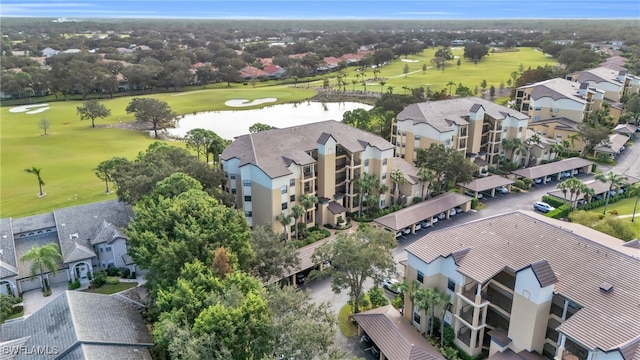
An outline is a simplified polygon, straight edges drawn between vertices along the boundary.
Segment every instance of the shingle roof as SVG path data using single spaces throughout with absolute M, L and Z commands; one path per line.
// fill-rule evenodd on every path
M 112 243 L 116 239 L 120 238 L 127 239 L 126 235 L 117 227 L 103 219 L 103 222 L 99 225 L 94 234 L 90 239 L 90 244 L 93 245 L 104 243 Z
M 566 99 L 570 99 L 584 104 L 587 101 L 578 92 L 581 84 L 576 82 L 560 78 L 555 78 L 520 87 L 519 89 L 527 89 L 532 88 L 531 94 L 531 98 L 535 100 L 546 97 L 552 98 L 553 100 Z
M 307 153 L 318 148 L 318 141 L 327 141 L 329 135 L 348 151 L 354 153 L 362 152 L 369 146 L 382 150 L 394 149 L 394 145 L 380 137 L 375 135 L 333 120 L 279 129 L 273 129 L 256 133 L 239 136 L 222 152 L 221 159 L 228 160 L 235 158 L 239 159 L 241 166 L 248 164 L 256 165 L 270 177 L 275 178 L 288 175 L 291 173 L 288 167 L 292 161 L 301 165 L 311 164 L 317 162 Z
M 105 360 L 152 360 L 152 357 L 148 349 L 144 347 L 134 346 L 119 346 L 96 344 L 82 344 L 78 346 L 61 360 L 84 360 L 88 359 Z
M 582 226 L 551 219 L 529 211 L 520 211 L 488 218 L 441 230 L 431 232 L 406 248 L 408 252 L 428 263 L 464 248 L 470 248 L 469 252 L 459 262 L 458 272 L 480 283 L 485 283 L 505 268 L 517 271 L 545 259 L 557 277 L 554 292 L 581 305 L 581 309 L 557 329 L 590 349 L 600 348 L 605 351 L 615 349 L 639 337 L 640 330 L 640 288 L 638 277 L 640 270 L 640 250 L 622 246 L 623 241 Z M 604 281 L 613 284 L 613 290 L 609 293 L 602 292 L 599 288 Z M 606 329 L 606 331 L 593 331 L 593 329 Z
M 21 238 L 15 238 L 15 249 L 18 262 L 17 266 L 18 274 L 17 279 L 21 279 L 30 277 L 30 270 L 32 262 L 30 261 L 24 261 L 20 260 L 26 253 L 34 247 L 39 247 L 51 243 L 59 246 L 58 240 L 56 232 L 51 232 L 43 235 Z M 64 268 L 64 265 L 60 262 L 57 267 L 59 271 Z
M 18 272 L 17 267 L 17 261 L 14 242 L 12 226 L 10 218 L 0 219 L 0 279 L 11 276 L 17 275 Z
M 564 171 L 567 171 L 583 167 L 594 164 L 592 161 L 583 158 L 579 158 L 570 158 L 554 162 L 532 167 L 512 171 L 512 173 L 522 177 L 527 177 L 533 179 L 550 175 L 557 174 Z
M 578 72 L 579 73 L 574 74 L 578 82 L 587 82 L 592 81 L 596 83 L 606 82 L 620 86 L 622 86 L 621 82 L 617 79 L 620 72 L 603 66 L 594 68 Z
M 471 201 L 473 198 L 457 193 L 446 193 L 425 201 L 415 204 L 381 217 L 374 220 L 374 222 L 393 230 L 397 231 L 434 216 L 455 207 Z
M 335 201 L 331 201 L 328 205 L 328 210 L 332 212 L 335 215 L 343 213 L 346 211 L 346 208 L 339 203 Z
M 529 116 L 501 105 L 476 97 L 467 97 L 463 98 L 458 98 L 410 104 L 403 109 L 395 118 L 399 121 L 413 121 L 413 124 L 424 123 L 429 125 L 439 132 L 446 132 L 453 131 L 451 124 L 465 125 L 469 124 L 467 119 L 470 113 L 477 112 L 481 107 L 490 116 L 496 119 L 503 119 L 510 116 L 520 120 L 524 120 L 529 118 Z
M 458 183 L 458 185 L 463 187 L 472 191 L 484 191 L 492 189 L 500 186 L 504 186 L 509 185 L 515 182 L 515 181 L 502 176 L 494 175 L 475 179 L 468 183 Z
M 153 341 L 141 316 L 135 308 L 112 297 L 105 295 L 74 291 L 65 291 L 26 319 L 11 322 L 0 325 L 0 331 L 3 341 L 29 337 L 25 344 L 29 348 L 36 346 L 57 346 L 61 354 L 40 355 L 38 359 L 53 359 L 68 352 L 74 352 L 76 347 L 82 344 L 100 344 L 113 347 L 108 349 L 110 353 L 114 354 L 118 353 L 117 347 L 122 348 L 120 359 L 128 358 L 124 355 L 131 355 L 130 347 L 149 347 L 153 345 Z M 17 355 L 14 359 L 26 359 L 33 357 L 24 352 Z M 104 357 L 86 357 L 90 359 L 101 359 Z M 132 359 L 148 359 L 143 356 Z
M 97 229 L 105 222 L 111 224 L 112 228 L 124 228 L 127 224 L 131 215 L 126 205 L 116 200 L 110 200 L 54 210 L 53 215 L 56 221 L 61 251 L 65 263 L 71 262 L 93 257 L 95 254 L 90 246 Z
M 12 219 L 13 234 L 15 234 L 56 227 L 55 220 L 52 213 L 48 213 L 44 214 L 35 215 L 21 218 Z
M 389 359 L 406 360 L 443 360 L 444 358 L 432 345 L 427 342 L 413 326 L 411 326 L 393 306 L 389 305 L 353 315 L 359 325 L 379 348 L 384 355 Z

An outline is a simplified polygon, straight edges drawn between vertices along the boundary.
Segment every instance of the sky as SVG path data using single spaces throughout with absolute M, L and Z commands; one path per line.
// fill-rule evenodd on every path
M 640 0 L 634 0 L 433 0 L 352 0 L 348 1 L 334 0 L 280 0 L 276 1 L 244 0 L 224 1 L 210 0 L 7 0 L 0 0 L 0 17 L 99 18 L 183 18 L 216 19 L 305 19 L 309 20 L 370 19 L 414 19 L 418 20 L 459 19 L 614 19 L 618 18 L 636 19 L 640 22 Z

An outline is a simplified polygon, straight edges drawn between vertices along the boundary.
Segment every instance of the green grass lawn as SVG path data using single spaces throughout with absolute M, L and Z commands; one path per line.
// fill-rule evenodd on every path
M 9 112 L 10 107 L 1 107 L 0 112 L 0 150 L 1 156 L 0 179 L 0 217 L 18 217 L 46 212 L 59 208 L 114 198 L 114 194 L 105 195 L 104 184 L 95 175 L 92 169 L 102 161 L 117 156 L 132 158 L 154 140 L 142 132 L 104 127 L 90 128 L 90 121 L 80 121 L 75 111 L 80 101 L 50 102 L 50 109 L 39 114 L 13 113 Z M 185 93 L 159 94 L 148 96 L 166 101 L 179 114 L 184 114 L 212 110 L 230 110 L 224 103 L 228 99 L 245 98 L 251 100 L 266 97 L 277 97 L 279 103 L 298 101 L 311 97 L 316 93 L 312 90 L 277 86 L 267 88 L 236 85 L 229 88 L 202 89 Z M 133 114 L 126 114 L 125 109 L 131 96 L 101 101 L 112 111 L 110 118 L 95 121 L 98 126 L 133 121 Z M 22 170 L 33 166 L 41 168 L 45 185 L 43 190 L 47 195 L 41 199 L 37 197 L 38 190 L 37 177 Z M 51 126 L 46 137 L 38 125 L 43 116 L 50 120 Z M 176 146 L 185 146 L 182 142 Z
M 136 287 L 138 283 L 136 282 L 121 282 L 115 285 L 105 284 L 100 287 L 96 289 L 88 289 L 83 291 L 102 294 L 108 295 L 120 292 L 130 288 Z
M 618 215 L 630 215 L 633 213 L 634 205 L 637 197 L 632 197 L 630 198 L 626 198 L 614 203 L 609 204 L 607 208 L 607 212 L 614 210 L 618 211 Z M 601 214 L 605 206 L 603 206 L 596 208 L 590 210 L 591 212 L 595 212 Z M 640 210 L 640 202 L 638 206 Z M 635 214 L 638 216 L 639 214 Z
M 353 310 L 351 305 L 347 304 L 340 309 L 338 316 L 339 327 L 342 334 L 346 337 L 351 337 L 357 335 L 357 326 L 352 323 L 348 318 L 353 314 Z
M 466 59 L 462 58 L 464 51 L 464 47 L 453 47 L 452 51 L 454 55 L 461 57 L 461 67 L 457 67 L 457 58 L 446 63 L 445 71 L 437 70 L 431 60 L 434 56 L 436 49 L 432 48 L 427 49 L 422 53 L 416 56 L 408 56 L 407 60 L 419 60 L 411 63 L 396 60 L 389 65 L 381 67 L 378 77 L 383 78 L 386 83 L 383 87 L 394 86 L 393 93 L 404 93 L 404 85 L 410 88 L 421 87 L 429 87 L 435 91 L 445 88 L 451 80 L 456 84 L 461 83 L 473 91 L 476 85 L 480 89 L 481 80 L 487 80 L 487 92 L 491 85 L 498 89 L 501 82 L 506 85 L 511 73 L 518 70 L 522 63 L 524 68 L 558 64 L 554 59 L 546 56 L 541 52 L 531 48 L 518 48 L 519 51 L 499 53 L 491 53 L 476 65 Z M 352 67 L 346 70 L 347 76 L 347 90 L 352 90 L 354 87 L 351 81 L 356 79 L 357 70 Z M 377 81 L 367 85 L 366 90 L 379 92 L 383 89 Z M 373 68 L 366 71 L 366 78 L 374 78 Z M 409 74 L 405 77 L 403 70 L 405 65 L 409 65 Z M 361 84 L 355 84 L 355 90 L 364 90 Z M 421 71 L 424 63 L 430 68 L 425 72 Z

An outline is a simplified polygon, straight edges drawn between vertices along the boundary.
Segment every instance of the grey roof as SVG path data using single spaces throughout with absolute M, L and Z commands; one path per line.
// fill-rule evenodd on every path
M 614 70 L 603 66 L 594 68 L 578 72 L 574 76 L 578 82 L 587 82 L 591 81 L 596 83 L 607 82 L 618 86 L 622 86 L 622 83 L 618 79 L 619 71 Z
M 470 114 L 476 112 L 482 107 L 491 118 L 502 120 L 510 116 L 520 120 L 524 120 L 529 119 L 529 116 L 504 106 L 476 97 L 467 97 L 463 98 L 458 98 L 410 104 L 403 109 L 396 117 L 397 121 L 413 121 L 413 124 L 425 123 L 432 127 L 439 132 L 446 132 L 453 131 L 451 124 L 468 125 L 468 118 Z
M 54 210 L 53 214 L 57 225 L 59 241 L 62 255 L 66 264 L 75 261 L 90 258 L 96 255 L 91 248 L 91 244 L 96 233 L 96 230 L 106 221 L 114 227 L 119 228 L 124 228 L 128 223 L 130 216 L 127 206 L 117 200 L 110 200 Z
M 56 226 L 54 217 L 52 213 L 48 213 L 44 214 L 35 215 L 21 218 L 12 219 L 13 234 L 27 233 L 30 232 L 49 228 L 53 228 Z
M 335 215 L 340 214 L 346 212 L 346 208 L 342 205 L 339 203 L 335 201 L 331 201 L 328 205 L 328 210 L 332 212 Z
M 515 181 L 502 176 L 494 175 L 475 179 L 468 183 L 458 183 L 458 185 L 463 187 L 472 191 L 484 191 L 492 189 L 501 186 L 506 186 L 511 184 L 515 182 Z
M 621 56 L 612 56 L 608 58 L 601 64 L 601 66 L 617 71 L 624 71 L 626 74 L 626 69 L 625 65 L 627 61 L 627 59 Z
M 565 117 L 555 117 L 557 118 L 552 118 L 535 121 L 530 121 L 528 126 L 533 126 L 542 125 L 546 126 L 552 123 L 556 125 L 555 129 L 559 129 L 577 131 L 579 123 Z
M 25 345 L 29 348 L 36 346 L 57 346 L 61 354 L 53 354 L 41 355 L 38 359 L 55 359 L 62 358 L 71 352 L 71 359 L 77 358 L 75 354 L 76 348 L 84 343 L 97 346 L 111 346 L 106 351 L 114 355 L 118 353 L 117 348 L 123 348 L 120 358 L 125 359 L 127 354 L 132 354 L 130 347 L 138 348 L 153 346 L 153 341 L 141 316 L 135 308 L 112 297 L 105 295 L 75 291 L 65 291 L 26 319 L 11 322 L 0 325 L 0 332 L 3 336 L 2 341 L 8 341 L 28 337 Z M 14 360 L 31 358 L 26 352 L 17 355 Z M 133 359 L 147 359 L 144 357 L 133 357 Z M 85 357 L 89 358 L 101 359 L 104 357 Z M 94 349 L 85 349 L 89 351 Z
M 418 169 L 414 166 L 403 159 L 398 157 L 394 157 L 392 163 L 392 171 L 397 169 L 401 171 L 405 178 L 408 183 L 414 185 L 419 182 L 418 174 Z
M 0 279 L 16 275 L 18 274 L 17 265 L 17 259 L 15 249 L 12 226 L 10 218 L 2 218 L 0 221 Z
M 417 331 L 392 305 L 388 305 L 382 307 L 359 313 L 354 315 L 355 320 L 388 359 L 401 360 L 442 360 L 445 358 Z
M 625 124 L 619 124 L 615 127 L 613 131 L 617 133 L 626 134 L 630 135 L 635 134 L 638 128 L 635 125 L 627 123 Z
M 617 133 L 615 134 L 610 134 L 608 142 L 606 145 L 599 145 L 594 148 L 594 151 L 600 152 L 613 153 L 617 153 L 629 140 L 628 136 L 621 134 Z
M 440 257 L 444 258 L 461 249 L 471 248 L 459 262 L 458 272 L 480 283 L 485 283 L 505 268 L 517 271 L 545 259 L 557 277 L 553 292 L 581 305 L 582 309 L 562 324 L 558 330 L 590 349 L 600 348 L 605 351 L 610 351 L 638 338 L 640 333 L 640 283 L 637 278 L 640 271 L 640 250 L 622 246 L 623 241 L 574 223 L 561 222 L 530 211 L 520 211 L 488 218 L 431 232 L 407 247 L 407 251 L 428 264 Z M 604 281 L 614 285 L 610 293 L 601 292 L 599 288 Z M 608 329 L 605 331 L 593 331 L 593 329 Z
M 364 151 L 369 146 L 382 150 L 394 149 L 394 145 L 378 136 L 359 129 L 354 128 L 334 120 L 320 122 L 280 129 L 273 129 L 257 133 L 238 136 L 223 152 L 220 159 L 227 160 L 235 158 L 239 159 L 241 165 L 252 164 L 257 166 L 271 178 L 275 178 L 291 174 L 288 166 L 293 162 L 299 165 L 316 164 L 316 160 L 307 153 L 318 148 L 318 141 L 326 142 L 330 136 L 348 151 L 352 153 L 358 153 Z
M 579 94 L 580 83 L 560 78 L 555 78 L 520 87 L 519 89 L 531 89 L 531 98 L 535 100 L 546 97 L 550 97 L 554 100 L 565 99 L 570 99 L 584 104 L 586 101 L 583 96 Z
M 18 259 L 18 263 L 17 267 L 18 271 L 18 279 L 28 278 L 32 272 L 30 270 L 32 262 L 23 261 L 19 260 L 30 250 L 34 247 L 40 247 L 47 244 L 52 243 L 58 246 L 57 232 L 53 231 L 52 232 L 30 237 L 21 238 L 19 237 L 14 239 L 15 243 L 16 258 Z M 64 268 L 63 262 L 58 262 L 58 271 Z
M 152 357 L 149 351 L 146 347 L 134 346 L 121 346 L 113 345 L 91 344 L 80 344 L 80 346 L 75 347 L 73 351 L 72 351 L 60 360 L 84 360 L 88 359 L 105 360 L 152 360 Z
M 90 244 L 93 245 L 104 243 L 112 243 L 116 239 L 121 238 L 126 240 L 127 238 L 125 234 L 117 227 L 110 223 L 105 220 L 103 220 L 96 230 L 93 236 L 91 237 Z
M 392 230 L 397 231 L 434 216 L 455 207 L 471 201 L 473 198 L 457 193 L 446 193 L 433 198 L 407 207 L 378 218 L 373 221 Z
M 610 182 L 603 182 L 595 180 L 591 180 L 583 183 L 592 189 L 596 195 L 605 193 L 605 192 L 609 191 L 610 187 Z M 565 199 L 565 196 L 569 197 L 571 196 L 568 191 L 566 195 L 560 190 L 555 190 L 551 191 L 547 194 L 553 196 L 560 198 Z M 574 200 L 579 200 L 584 199 L 584 195 L 585 194 L 581 193 L 576 196 L 574 196 Z
M 560 173 L 561 172 L 580 168 L 592 165 L 592 161 L 583 158 L 575 157 L 541 165 L 512 171 L 512 173 L 522 177 L 527 177 L 533 179 L 541 177 Z

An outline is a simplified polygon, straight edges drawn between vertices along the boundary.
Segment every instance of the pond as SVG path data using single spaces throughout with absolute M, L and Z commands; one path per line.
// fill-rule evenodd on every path
M 215 111 L 184 115 L 179 121 L 177 127 L 166 130 L 171 136 L 182 137 L 191 129 L 200 128 L 211 130 L 223 138 L 230 139 L 249 133 L 249 127 L 255 123 L 260 122 L 277 128 L 281 128 L 329 120 L 341 121 L 343 116 L 344 112 L 360 108 L 367 110 L 372 109 L 370 105 L 354 102 L 330 103 L 313 102 L 309 101 L 295 104 L 283 104 L 265 107 L 260 109 L 224 111 Z

